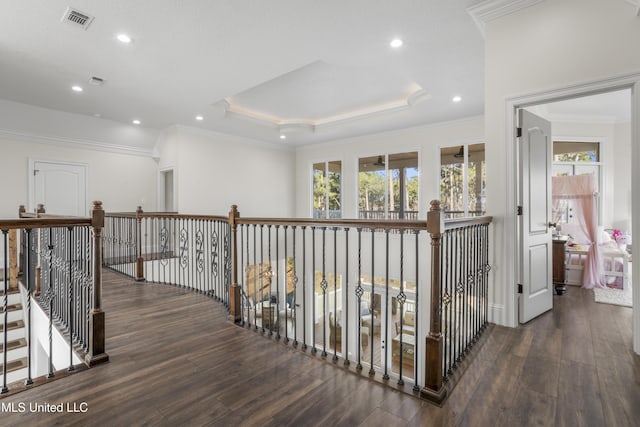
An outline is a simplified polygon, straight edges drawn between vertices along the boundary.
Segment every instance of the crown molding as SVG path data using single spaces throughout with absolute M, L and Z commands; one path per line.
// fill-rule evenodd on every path
M 0 137 L 3 138 L 32 143 L 45 144 L 51 146 L 67 148 L 82 149 L 121 154 L 149 157 L 153 157 L 153 148 L 145 148 L 121 145 L 107 143 L 99 141 L 74 139 L 61 137 L 46 136 L 20 132 L 7 129 L 0 129 Z
M 313 133 L 322 129 L 355 121 L 364 120 L 386 114 L 392 113 L 413 107 L 420 102 L 430 99 L 431 95 L 427 93 L 424 89 L 418 88 L 411 93 L 405 98 L 394 100 L 384 103 L 353 110 L 347 112 L 325 117 L 314 119 L 302 118 L 284 119 L 271 115 L 259 112 L 232 104 L 230 100 L 226 99 L 221 103 L 216 103 L 226 108 L 225 117 L 242 119 L 286 132 L 288 131 Z
M 545 0 L 485 0 L 466 9 L 468 14 L 469 13 L 481 32 L 484 36 L 486 23 L 498 18 L 514 13 L 520 10 L 542 2 Z
M 388 138 L 393 137 L 402 137 L 407 134 L 424 131 L 458 126 L 479 121 L 484 121 L 484 115 L 475 115 L 451 120 L 425 124 L 380 132 L 376 132 L 352 137 L 340 138 L 328 141 L 323 141 L 296 147 L 296 151 L 303 151 L 306 149 L 314 149 L 320 147 L 333 147 L 366 141 L 370 141 L 373 135 L 375 138 L 382 137 Z M 456 139 L 455 142 L 448 141 L 447 144 L 458 145 L 465 143 L 477 143 L 484 140 L 484 134 L 479 136 L 461 139 Z
M 636 7 L 636 16 L 639 16 L 640 18 L 640 0 L 624 0 L 628 3 Z

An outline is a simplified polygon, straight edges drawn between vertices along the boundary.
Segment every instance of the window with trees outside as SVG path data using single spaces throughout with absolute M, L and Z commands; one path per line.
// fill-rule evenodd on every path
M 313 166 L 313 217 L 326 219 L 331 218 L 342 218 L 341 203 L 341 178 L 342 174 L 341 167 L 341 161 L 328 161 L 330 162 L 315 163 Z
M 486 209 L 486 176 L 485 143 L 479 144 L 468 144 L 452 147 L 445 147 L 440 149 L 440 194 L 441 206 L 446 219 L 485 215 Z
M 418 215 L 419 174 L 418 159 L 418 152 L 409 152 L 396 154 L 371 156 L 359 159 L 358 183 L 359 201 L 359 217 L 363 219 L 417 219 Z

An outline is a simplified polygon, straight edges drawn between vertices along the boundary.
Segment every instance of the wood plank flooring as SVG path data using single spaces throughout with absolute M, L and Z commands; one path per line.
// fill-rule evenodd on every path
M 107 316 L 107 350 L 110 362 L 2 399 L 1 425 L 43 426 L 58 425 L 263 426 L 522 426 L 531 425 L 564 426 L 640 426 L 640 361 L 631 348 L 631 308 L 594 303 L 591 291 L 571 287 L 564 296 L 554 297 L 555 309 L 517 329 L 489 326 L 483 346 L 473 355 L 473 362 L 442 409 L 352 373 L 227 322 L 225 310 L 210 298 L 170 286 L 136 283 L 106 270 L 104 274 L 104 305 Z M 31 413 L 28 406 L 42 403 L 64 404 L 64 413 Z M 10 403 L 26 405 L 25 413 L 9 413 Z M 66 412 L 66 407 L 86 408 L 86 412 Z

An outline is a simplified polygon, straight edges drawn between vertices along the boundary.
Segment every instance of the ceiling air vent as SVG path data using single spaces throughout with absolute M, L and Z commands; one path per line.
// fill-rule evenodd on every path
M 61 21 L 80 28 L 86 30 L 91 23 L 93 21 L 94 17 L 85 13 L 69 7 L 66 10 L 61 20 Z
M 104 79 L 94 76 L 87 81 L 92 85 L 97 86 L 102 86 L 104 83 Z

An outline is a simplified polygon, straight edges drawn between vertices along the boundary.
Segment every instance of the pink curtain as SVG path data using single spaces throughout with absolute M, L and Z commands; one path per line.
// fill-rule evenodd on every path
M 602 272 L 602 262 L 599 244 L 600 244 L 597 223 L 595 192 L 595 176 L 591 174 L 571 176 L 552 177 L 552 198 L 555 206 L 560 199 L 568 199 L 573 201 L 574 216 L 590 242 L 583 272 L 583 287 L 588 288 L 600 287 L 605 288 L 606 284 Z

